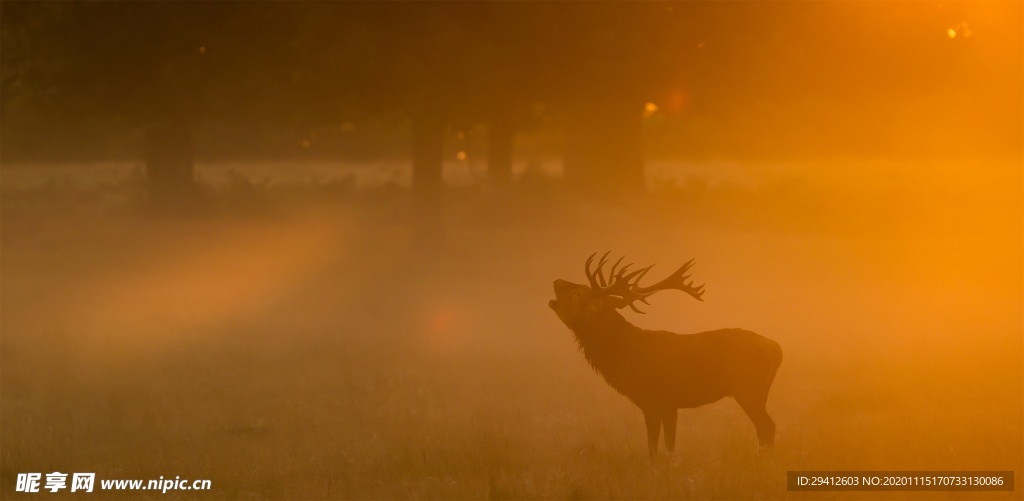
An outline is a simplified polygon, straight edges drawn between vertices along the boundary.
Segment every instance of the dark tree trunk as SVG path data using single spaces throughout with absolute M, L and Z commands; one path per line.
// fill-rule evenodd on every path
M 513 148 L 515 131 L 510 118 L 500 114 L 492 117 L 487 130 L 488 150 L 488 177 L 491 184 L 500 187 L 508 185 L 512 177 Z
M 174 121 L 156 124 L 146 129 L 145 142 L 145 175 L 147 191 L 151 205 L 160 210 L 172 210 L 182 208 L 190 202 L 195 192 L 192 129 L 187 123 Z
M 646 189 L 643 154 L 643 102 L 619 97 L 604 97 L 583 100 L 568 110 L 564 139 L 565 154 L 564 159 L 565 175 L 568 182 L 583 193 L 604 199 L 617 199 L 643 193 Z
M 412 183 L 415 201 L 415 223 L 417 232 L 420 236 L 432 238 L 438 236 L 441 230 L 443 214 L 442 203 L 443 178 L 442 173 L 445 125 L 441 118 L 432 114 L 424 114 L 413 118 L 412 125 L 413 145 L 412 160 Z

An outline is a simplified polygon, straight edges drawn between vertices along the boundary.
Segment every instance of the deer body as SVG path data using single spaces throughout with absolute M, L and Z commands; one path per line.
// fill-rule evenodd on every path
M 631 324 L 616 310 L 644 297 L 636 296 L 637 290 L 648 295 L 664 288 L 664 281 L 653 288 L 641 288 L 633 282 L 631 290 L 621 287 L 612 295 L 616 277 L 612 276 L 612 285 L 603 285 L 603 277 L 590 275 L 588 262 L 588 277 L 593 277 L 591 287 L 560 280 L 555 281 L 556 298 L 549 305 L 573 333 L 585 358 L 613 389 L 624 395 L 642 410 L 647 426 L 649 451 L 652 456 L 656 453 L 660 431 L 664 430 L 666 447 L 671 453 L 674 448 L 677 409 L 703 406 L 729 396 L 734 397 L 753 422 L 762 448 L 769 448 L 774 440 L 775 425 L 765 409 L 768 393 L 782 359 L 782 350 L 776 342 L 749 331 L 738 329 L 723 329 L 687 335 L 641 329 Z M 676 287 L 700 299 L 701 289 L 685 283 L 686 288 Z M 681 274 L 689 267 L 689 263 L 677 272 L 680 285 L 686 277 Z M 642 277 L 645 271 L 641 270 L 634 278 Z

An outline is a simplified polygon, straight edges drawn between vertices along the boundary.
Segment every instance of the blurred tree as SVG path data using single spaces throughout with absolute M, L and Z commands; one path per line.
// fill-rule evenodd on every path
M 374 75 L 366 70 L 375 54 L 363 55 L 357 40 L 360 31 L 335 24 L 345 41 L 327 45 L 321 4 L 202 2 L 3 2 L 3 102 L 5 111 L 26 109 L 43 121 L 57 123 L 73 120 L 123 121 L 143 130 L 147 185 L 152 203 L 170 209 L 192 197 L 194 180 L 193 130 L 207 121 L 296 123 L 309 124 L 334 123 L 371 108 L 357 95 Z M 331 79 L 336 67 L 368 73 L 360 79 Z M 359 27 L 360 21 L 352 18 L 346 27 Z
M 666 5 L 661 2 L 599 2 L 583 4 L 554 3 L 538 5 L 540 15 L 532 19 L 543 20 L 543 25 L 529 30 L 538 35 L 538 78 L 549 83 L 545 93 L 555 109 L 564 113 L 564 166 L 567 180 L 586 193 L 605 198 L 641 193 L 645 188 L 642 136 L 644 105 L 672 81 L 679 68 L 672 66 L 679 48 L 670 42 L 673 34 L 666 20 Z
M 66 62 L 62 58 L 61 48 L 54 38 L 42 35 L 66 29 L 72 24 L 67 4 L 52 2 L 1 2 L 0 7 L 0 84 L 0 121 L 3 125 L 3 153 L 39 146 L 42 140 L 23 133 L 23 129 L 38 129 L 41 122 L 45 121 L 44 110 L 52 112 L 59 107 L 53 89 Z M 12 127 L 16 122 L 19 127 Z
M 4 2 L 4 33 L 15 33 L 20 42 L 14 51 L 5 46 L 5 74 L 9 63 L 16 82 L 4 81 L 4 99 L 30 101 L 34 110 L 54 121 L 95 117 L 126 120 L 145 129 L 145 155 L 147 180 L 153 202 L 164 205 L 188 195 L 193 182 L 191 143 L 191 129 L 205 111 L 209 100 L 207 46 L 216 41 L 228 13 L 227 4 L 211 3 L 133 2 L 91 2 L 69 3 L 37 2 Z

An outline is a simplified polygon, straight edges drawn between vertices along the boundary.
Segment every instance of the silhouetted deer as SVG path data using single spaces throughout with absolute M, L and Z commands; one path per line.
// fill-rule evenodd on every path
M 782 359 L 782 350 L 776 342 L 749 331 L 738 329 L 724 329 L 687 335 L 641 329 L 631 324 L 616 310 L 627 307 L 641 314 L 634 304 L 637 300 L 649 305 L 645 299 L 658 291 L 672 289 L 683 291 L 702 302 L 703 285 L 695 287 L 685 274 L 694 265 L 691 259 L 669 277 L 649 287 L 639 287 L 639 282 L 654 265 L 627 273 L 630 264 L 617 270 L 622 258 L 612 265 L 608 280 L 604 278 L 603 268 L 607 262 L 608 252 L 600 260 L 594 272 L 589 271 L 596 255 L 591 255 L 584 267 L 590 286 L 559 280 L 554 281 L 555 299 L 548 303 L 563 323 L 571 329 L 585 358 L 610 386 L 628 398 L 642 410 L 646 422 L 649 451 L 652 457 L 656 454 L 660 428 L 664 428 L 666 446 L 670 453 L 674 450 L 677 409 L 698 407 L 732 395 L 754 423 L 761 448 L 770 448 L 774 441 L 775 423 L 764 409 L 769 391 Z

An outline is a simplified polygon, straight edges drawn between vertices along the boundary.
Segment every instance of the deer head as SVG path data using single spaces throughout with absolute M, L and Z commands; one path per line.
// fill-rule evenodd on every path
M 603 268 L 608 262 L 609 251 L 602 256 L 593 272 L 590 270 L 597 253 L 590 255 L 585 264 L 585 272 L 589 282 L 589 286 L 574 283 L 559 279 L 554 282 L 555 299 L 549 301 L 549 305 L 556 313 L 562 322 L 572 329 L 601 318 L 610 312 L 627 307 L 638 313 L 644 313 L 634 304 L 638 301 L 649 305 L 646 299 L 657 292 L 671 289 L 683 291 L 702 302 L 703 285 L 694 286 L 692 281 L 686 282 L 689 277 L 686 273 L 694 264 L 692 258 L 668 277 L 650 286 L 643 287 L 638 284 L 654 265 L 632 271 L 628 271 L 632 264 L 619 267 L 623 259 L 621 256 L 611 267 L 606 280 Z

